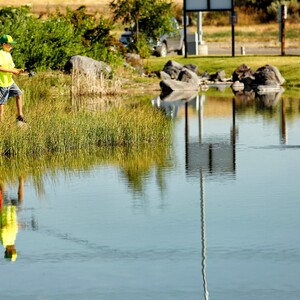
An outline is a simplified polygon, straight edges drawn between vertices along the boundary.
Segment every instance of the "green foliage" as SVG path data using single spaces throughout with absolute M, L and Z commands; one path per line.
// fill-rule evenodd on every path
M 73 11 L 68 9 L 65 15 L 59 12 L 49 14 L 45 20 L 36 18 L 31 12 L 30 8 L 26 6 L 16 8 L 6 7 L 0 9 L 0 30 L 1 34 L 11 34 L 18 44 L 14 47 L 13 54 L 14 61 L 17 67 L 34 70 L 62 69 L 69 58 L 74 55 L 83 55 L 88 56 L 97 60 L 102 60 L 108 63 L 114 63 L 121 61 L 123 54 L 122 49 L 117 41 L 111 36 L 110 32 L 113 28 L 112 21 L 95 15 L 87 15 L 85 7 L 81 7 Z
M 140 55 L 141 58 L 148 58 L 151 56 L 152 52 L 152 51 L 149 45 L 147 36 L 143 33 L 138 33 L 138 39 L 135 33 L 133 36 L 133 42 L 128 45 L 128 51 L 132 53 L 136 53 Z
M 165 0 L 112 0 L 109 5 L 112 11 L 114 17 L 114 21 L 121 20 L 123 24 L 131 24 L 131 29 L 137 33 L 141 32 L 148 36 L 154 37 L 154 38 L 158 37 L 163 33 L 169 33 L 175 30 L 174 29 L 171 19 L 174 10 L 173 3 Z

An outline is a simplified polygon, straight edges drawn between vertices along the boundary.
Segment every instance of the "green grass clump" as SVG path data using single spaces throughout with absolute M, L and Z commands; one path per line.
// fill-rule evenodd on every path
M 140 146 L 144 144 L 154 145 L 161 143 L 170 143 L 171 137 L 171 123 L 162 112 L 152 107 L 150 101 L 131 104 L 117 95 L 93 95 L 88 94 L 83 97 L 79 95 L 71 99 L 70 90 L 70 76 L 59 73 L 42 73 L 28 79 L 23 76 L 18 78 L 18 83 L 24 92 L 24 111 L 29 125 L 19 127 L 15 122 L 15 102 L 11 99 L 5 107 L 4 119 L 0 126 L 1 133 L 0 146 L 0 154 L 10 156 L 38 156 L 44 154 L 86 150 L 91 150 L 101 146 Z
M 91 149 L 101 146 L 129 146 L 147 144 L 155 144 L 163 142 L 170 143 L 171 124 L 169 120 L 160 112 L 150 107 L 145 105 L 134 107 L 126 107 L 114 108 L 103 111 L 89 112 L 84 110 L 76 111 L 69 111 L 69 109 L 64 103 L 57 103 L 50 106 L 43 103 L 38 108 L 28 113 L 29 127 L 25 126 L 19 127 L 13 121 L 0 124 L 1 135 L 0 144 L 0 153 L 6 155 L 32 155 L 36 156 L 42 154 L 75 151 Z

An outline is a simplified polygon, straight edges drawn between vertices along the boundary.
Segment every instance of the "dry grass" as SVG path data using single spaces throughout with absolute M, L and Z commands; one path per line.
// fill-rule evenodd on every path
M 71 0 L 73 1 L 67 0 L 68 1 L 60 0 L 48 0 L 44 1 L 36 0 L 10 0 L 9 2 L 0 0 L 0 7 L 7 6 L 16 6 L 16 7 L 24 5 L 31 5 L 33 13 L 39 14 L 44 13 L 48 11 L 54 11 L 57 9 L 64 11 L 66 7 L 74 9 L 78 8 L 80 6 L 85 5 L 88 12 L 93 13 L 97 11 L 101 13 L 107 12 L 107 6 L 110 0 L 100 0 L 96 1 L 88 0 Z

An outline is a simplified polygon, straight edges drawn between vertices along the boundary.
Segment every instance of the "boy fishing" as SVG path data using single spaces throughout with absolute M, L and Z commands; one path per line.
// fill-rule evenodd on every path
M 13 75 L 18 75 L 24 71 L 23 69 L 16 69 L 10 52 L 13 48 L 13 45 L 16 43 L 10 35 L 4 35 L 0 37 L 0 45 L 2 46 L 2 50 L 0 50 L 0 122 L 2 121 L 4 110 L 4 106 L 7 102 L 9 98 L 16 97 L 17 114 L 18 112 L 17 118 L 17 122 L 22 122 L 26 123 L 23 113 L 22 108 L 23 104 L 22 99 L 22 92 L 13 79 Z

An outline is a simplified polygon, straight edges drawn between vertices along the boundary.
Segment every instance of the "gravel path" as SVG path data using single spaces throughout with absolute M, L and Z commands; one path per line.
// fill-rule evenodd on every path
M 235 43 L 235 56 L 242 55 L 242 47 L 243 47 L 245 55 L 281 55 L 281 45 L 277 46 L 271 46 L 267 44 L 255 43 Z M 231 41 L 228 43 L 207 43 L 208 51 L 208 55 L 212 55 L 214 54 L 219 55 L 224 54 L 232 55 Z M 300 47 L 291 46 L 285 48 L 285 55 L 300 55 Z

